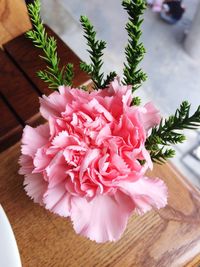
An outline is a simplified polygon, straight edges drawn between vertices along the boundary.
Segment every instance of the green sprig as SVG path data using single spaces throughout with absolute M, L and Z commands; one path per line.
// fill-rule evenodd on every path
M 45 70 L 41 70 L 37 72 L 39 78 L 40 78 L 45 82 L 49 84 L 49 88 L 53 89 L 57 89 L 61 85 L 67 85 L 71 87 L 74 74 L 73 71 L 73 64 L 69 63 L 61 68 L 59 66 L 60 60 L 57 54 L 57 43 L 55 38 L 51 36 L 49 37 L 46 32 L 45 28 L 42 21 L 40 17 L 40 8 L 41 10 L 40 0 L 35 0 L 33 4 L 28 4 L 28 11 L 34 28 L 26 33 L 27 37 L 32 40 L 35 46 L 43 50 L 44 55 L 39 56 L 44 59 L 48 65 Z
M 171 149 L 165 149 L 164 145 L 163 147 L 159 148 L 156 150 L 151 150 L 150 153 L 151 158 L 154 163 L 156 163 L 160 164 L 165 163 L 166 160 L 174 157 L 175 155 L 175 150 L 170 148 Z
M 138 69 L 138 66 L 144 57 L 145 49 L 143 45 L 140 41 L 141 33 L 142 35 L 141 26 L 143 19 L 140 18 L 146 7 L 146 5 L 145 0 L 123 0 L 122 5 L 127 12 L 129 16 L 129 19 L 126 25 L 126 29 L 128 33 L 129 38 L 128 43 L 125 49 L 125 51 L 127 63 L 124 63 L 124 78 L 123 83 L 125 84 L 132 85 L 133 91 L 137 90 L 141 85 L 143 81 L 147 80 L 147 75 L 140 69 Z
M 186 140 L 186 136 L 177 131 L 188 129 L 197 129 L 200 125 L 200 105 L 197 109 L 194 114 L 190 116 L 190 104 L 185 100 L 180 106 L 180 108 L 176 110 L 175 115 L 173 115 L 161 122 L 157 127 L 153 128 L 151 134 L 148 138 L 146 142 L 146 147 L 150 152 L 152 159 L 158 161 L 163 161 L 170 157 L 174 157 L 173 153 L 165 153 L 164 147 L 169 145 L 181 143 Z M 162 145 L 162 148 L 159 146 Z
M 106 47 L 106 42 L 101 40 L 96 40 L 96 32 L 94 28 L 94 27 L 86 16 L 81 16 L 80 21 L 84 30 L 85 34 L 84 37 L 85 37 L 87 41 L 87 45 L 88 45 L 90 49 L 88 51 L 90 55 L 91 63 L 92 64 L 88 64 L 84 62 L 81 62 L 80 67 L 81 69 L 90 75 L 92 80 L 94 84 L 94 89 L 102 88 L 106 88 L 109 84 L 110 82 L 114 80 L 115 76 L 118 75 L 114 72 L 109 73 L 104 81 L 104 74 L 101 70 L 103 63 L 102 59 L 103 53 L 103 51 Z
M 140 97 L 137 96 L 133 98 L 132 101 L 131 105 L 134 106 L 139 106 L 141 104 L 141 100 Z

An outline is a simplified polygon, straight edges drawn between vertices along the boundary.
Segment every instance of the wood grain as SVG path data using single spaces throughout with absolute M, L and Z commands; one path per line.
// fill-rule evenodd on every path
M 36 74 L 38 70 L 42 70 L 46 68 L 46 64 L 43 59 L 39 58 L 39 54 L 43 55 L 41 49 L 35 48 L 32 42 L 23 35 L 22 35 L 15 39 L 11 41 L 4 45 L 4 49 L 9 55 L 12 59 L 23 72 L 33 83 L 40 91 L 40 92 L 44 94 L 48 94 L 52 91 L 48 87 L 46 83 L 39 79 Z M 67 63 L 73 63 L 74 67 L 75 76 L 74 77 L 74 86 L 76 87 L 81 85 L 86 82 L 90 78 L 85 73 L 80 70 L 79 66 L 80 62 L 80 58 L 55 34 L 47 25 L 46 27 L 48 34 L 55 37 L 57 41 L 58 53 L 59 58 L 60 56 L 60 65 L 61 67 Z
M 29 18 L 27 14 L 27 11 L 25 3 L 23 0 L 1 0 L 0 3 L 0 46 L 5 43 L 9 41 L 30 29 L 32 27 Z
M 15 112 L 17 117 L 21 120 L 22 124 L 25 123 L 33 125 L 38 120 L 40 120 L 40 115 L 38 114 L 39 108 L 39 101 L 38 96 L 39 96 L 30 83 L 2 50 L 0 50 L 0 91 L 1 93 L 13 109 Z M 33 119 L 34 116 L 34 121 Z
M 1 96 L 0 98 L 0 116 L 1 120 L 0 127 L 0 152 L 4 150 L 5 148 L 10 146 L 14 144 L 19 140 L 22 133 L 22 127 L 18 120 L 17 120 L 15 116 L 8 107 L 3 100 Z
M 142 217 L 138 217 L 133 215 L 129 221 L 128 226 L 121 240 L 115 243 L 101 244 L 97 244 L 75 234 L 70 221 L 66 219 L 55 216 L 38 205 L 33 203 L 26 195 L 23 189 L 23 178 L 17 174 L 18 169 L 19 143 L 13 147 L 0 155 L 0 202 L 4 208 L 9 218 L 15 233 L 21 255 L 23 266 L 28 267 L 66 267 L 94 266 L 105 267 L 177 267 L 197 267 L 200 263 L 199 259 L 200 247 L 200 193 L 189 184 L 168 164 L 164 166 L 156 166 L 152 175 L 158 176 L 163 178 L 167 184 L 169 189 L 169 205 L 158 212 L 154 211 L 150 212 Z

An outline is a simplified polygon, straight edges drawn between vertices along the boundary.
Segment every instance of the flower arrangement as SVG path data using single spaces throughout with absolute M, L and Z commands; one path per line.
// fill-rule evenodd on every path
M 40 0 L 35 0 L 34 4 L 28 5 L 29 12 L 34 28 L 26 34 L 35 45 L 43 50 L 43 58 L 47 64 L 47 69 L 38 71 L 38 76 L 47 83 L 54 92 L 48 96 L 43 96 L 40 100 L 40 112 L 48 122 L 35 128 L 25 126 L 22 141 L 19 173 L 24 175 L 24 184 L 26 192 L 35 202 L 40 204 L 49 210 L 63 217 L 70 217 L 76 232 L 98 242 L 117 241 L 124 232 L 128 220 L 133 212 L 141 215 L 153 208 L 157 209 L 165 207 L 167 203 L 167 187 L 161 179 L 146 176 L 147 169 L 153 169 L 153 162 L 163 163 L 169 158 L 174 157 L 174 150 L 168 147 L 173 144 L 182 143 L 186 137 L 179 131 L 186 128 L 195 130 L 200 124 L 200 105 L 193 115 L 190 115 L 190 106 L 185 100 L 173 115 L 166 119 L 162 119 L 159 112 L 151 102 L 143 105 L 138 97 L 134 97 L 134 93 L 146 79 L 146 75 L 138 66 L 144 56 L 145 50 L 142 43 L 140 43 L 142 16 L 145 8 L 145 0 L 123 0 L 122 5 L 129 15 L 129 19 L 126 28 L 129 38 L 125 52 L 127 61 L 124 65 L 124 76 L 121 80 L 115 72 L 111 72 L 105 77 L 101 71 L 103 51 L 106 46 L 106 42 L 96 39 L 96 31 L 87 17 L 81 16 L 81 22 L 89 48 L 91 63 L 80 62 L 80 68 L 89 74 L 93 82 L 93 90 L 89 91 L 87 87 L 73 88 L 73 64 L 69 63 L 61 68 L 56 50 L 56 40 L 47 34 L 40 18 Z

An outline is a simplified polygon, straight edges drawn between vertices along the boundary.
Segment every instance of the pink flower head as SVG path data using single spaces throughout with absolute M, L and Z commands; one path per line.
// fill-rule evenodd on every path
M 41 113 L 48 123 L 35 128 L 29 126 L 25 127 L 22 140 L 22 154 L 20 158 L 20 174 L 25 175 L 24 183 L 26 192 L 35 202 L 39 203 L 58 215 L 71 218 L 75 231 L 97 242 L 115 241 L 119 239 L 125 229 L 129 217 L 133 211 L 142 214 L 153 208 L 160 208 L 165 206 L 167 202 L 167 192 L 165 184 L 157 178 L 146 178 L 145 173 L 148 168 L 152 168 L 152 163 L 148 152 L 145 147 L 145 143 L 149 130 L 160 122 L 160 115 L 151 102 L 142 107 L 131 106 L 132 97 L 131 86 L 121 86 L 116 78 L 107 89 L 89 92 L 78 89 L 73 89 L 63 86 L 59 88 L 59 92 L 54 92 L 48 97 L 44 96 L 40 101 L 41 105 Z

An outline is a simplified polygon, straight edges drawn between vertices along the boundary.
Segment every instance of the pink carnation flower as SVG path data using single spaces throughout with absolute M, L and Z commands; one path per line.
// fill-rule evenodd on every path
M 79 89 L 72 89 L 68 87 L 60 87 L 58 92 L 54 92 L 48 97 L 44 96 L 41 100 L 41 113 L 48 123 L 35 128 L 26 125 L 23 133 L 20 163 L 20 174 L 25 175 L 24 184 L 27 194 L 36 202 L 58 215 L 71 218 L 75 231 L 97 242 L 115 241 L 119 239 L 126 227 L 127 221 L 133 211 L 141 215 L 153 208 L 160 208 L 165 206 L 167 202 L 167 188 L 161 179 L 145 177 L 145 173 L 148 168 L 152 168 L 152 163 L 148 152 L 145 148 L 145 143 L 149 130 L 160 122 L 160 115 L 151 102 L 142 107 L 131 106 L 132 97 L 131 86 L 121 86 L 116 78 L 107 89 L 95 91 L 90 93 Z M 141 160 L 145 160 L 145 164 L 141 164 Z

